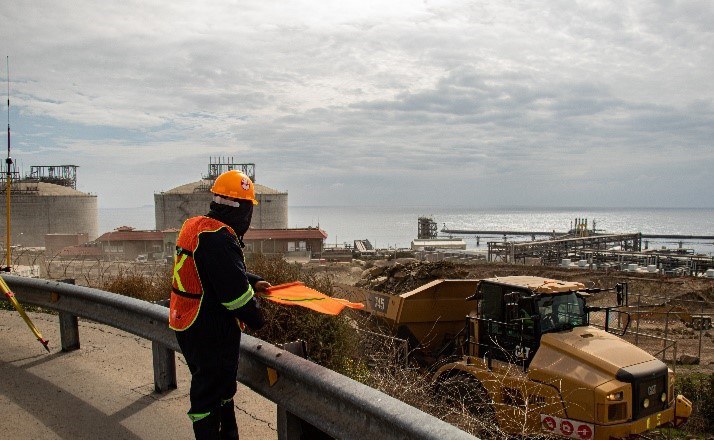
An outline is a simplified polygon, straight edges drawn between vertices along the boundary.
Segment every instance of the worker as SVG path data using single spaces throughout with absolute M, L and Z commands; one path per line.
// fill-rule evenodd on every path
M 523 324 L 523 331 L 527 334 L 533 335 L 534 331 L 534 321 L 531 313 L 527 310 L 525 305 L 519 309 L 519 313 L 520 319 Z
M 178 236 L 174 263 L 170 307 L 169 326 L 173 329 L 192 376 L 191 381 L 189 415 L 196 440 L 212 439 L 239 439 L 235 416 L 233 398 L 237 388 L 236 379 L 242 326 L 258 331 L 265 322 L 255 293 L 265 291 L 271 284 L 246 270 L 242 238 L 249 228 L 254 207 L 257 203 L 253 181 L 240 171 L 232 170 L 217 176 L 211 189 L 213 196 L 209 212 L 204 216 L 193 217 L 185 221 Z

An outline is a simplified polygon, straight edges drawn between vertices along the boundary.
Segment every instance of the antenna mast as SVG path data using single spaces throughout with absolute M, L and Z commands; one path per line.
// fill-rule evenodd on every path
M 11 171 L 12 159 L 10 155 L 11 141 L 10 132 L 10 84 L 9 61 L 9 56 L 6 57 L 7 71 L 7 97 L 8 113 L 7 134 L 6 183 L 6 264 L 5 271 L 9 272 L 11 268 L 11 224 L 10 220 L 11 216 L 11 182 L 12 176 Z

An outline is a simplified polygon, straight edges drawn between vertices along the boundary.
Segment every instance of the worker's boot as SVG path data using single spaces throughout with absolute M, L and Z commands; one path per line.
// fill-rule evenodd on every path
M 232 400 L 223 403 L 220 409 L 220 440 L 239 440 L 238 429 L 234 409 L 234 401 Z
M 207 416 L 197 421 L 193 422 L 193 429 L 196 440 L 219 440 L 220 421 L 220 415 L 218 412 L 214 411 Z

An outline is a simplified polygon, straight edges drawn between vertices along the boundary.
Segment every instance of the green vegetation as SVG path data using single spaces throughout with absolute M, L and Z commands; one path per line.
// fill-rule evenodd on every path
M 685 426 L 686 431 L 692 433 L 704 433 L 711 434 L 714 430 L 714 373 L 709 374 L 697 373 L 683 374 L 679 371 L 676 384 L 677 392 L 682 394 L 692 401 L 693 405 L 693 413 Z

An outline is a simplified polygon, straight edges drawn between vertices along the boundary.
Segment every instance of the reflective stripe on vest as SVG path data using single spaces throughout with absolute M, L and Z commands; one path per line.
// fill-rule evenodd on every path
M 200 234 L 204 232 L 215 232 L 225 227 L 235 237 L 235 232 L 226 224 L 217 220 L 203 216 L 191 218 L 185 221 L 177 238 L 177 250 L 175 254 L 170 303 L 169 326 L 172 330 L 180 331 L 188 329 L 193 323 L 198 315 L 203 297 L 203 290 L 199 274 L 194 261 L 193 254 L 198 247 Z M 241 303 L 246 294 L 241 295 L 238 299 L 228 304 L 238 303 L 235 308 L 242 306 L 252 297 L 252 288 L 250 288 L 250 297 Z
M 249 283 L 247 290 L 240 296 L 236 299 L 230 302 L 222 303 L 227 309 L 232 311 L 241 307 L 245 305 L 254 295 L 254 291 L 251 285 Z

